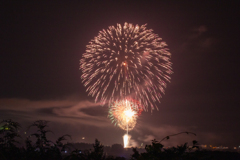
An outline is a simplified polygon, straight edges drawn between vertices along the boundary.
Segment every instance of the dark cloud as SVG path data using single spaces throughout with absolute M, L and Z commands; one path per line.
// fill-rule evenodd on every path
M 98 106 L 94 108 L 84 108 L 79 110 L 83 112 L 86 114 L 93 116 L 102 116 L 107 114 L 108 112 L 108 108 L 100 106 Z

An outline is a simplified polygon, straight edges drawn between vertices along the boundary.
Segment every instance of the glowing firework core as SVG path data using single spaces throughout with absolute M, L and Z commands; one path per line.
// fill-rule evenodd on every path
M 132 118 L 134 114 L 137 114 L 135 112 L 130 109 L 128 109 L 124 111 L 124 113 L 126 116 L 127 121 L 130 121 L 128 120 Z

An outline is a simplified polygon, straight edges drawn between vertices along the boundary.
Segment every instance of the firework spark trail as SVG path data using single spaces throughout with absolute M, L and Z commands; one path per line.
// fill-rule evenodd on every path
M 129 142 L 131 138 L 131 136 L 127 134 L 126 133 L 123 137 L 124 147 L 125 148 L 129 147 Z
M 107 103 L 111 104 L 115 101 L 124 99 L 130 96 L 137 100 L 144 105 L 145 109 L 147 110 L 149 106 L 154 109 L 156 101 L 160 102 L 160 99 L 166 87 L 166 81 L 170 83 L 170 76 L 173 72 L 172 71 L 170 59 L 171 55 L 166 47 L 167 45 L 158 35 L 153 33 L 153 30 L 146 28 L 146 24 L 141 26 L 126 23 L 122 26 L 118 23 L 116 27 L 111 25 L 107 30 L 103 30 L 99 32 L 98 36 L 91 40 L 87 46 L 86 51 L 83 55 L 80 61 L 80 68 L 83 73 L 81 77 L 88 94 L 95 97 L 95 101 L 99 101 L 103 104 Z

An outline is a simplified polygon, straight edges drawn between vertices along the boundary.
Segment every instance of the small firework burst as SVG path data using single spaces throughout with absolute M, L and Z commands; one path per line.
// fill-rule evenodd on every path
M 121 128 L 121 129 L 129 131 L 133 129 L 135 127 L 138 116 L 140 116 L 141 112 L 143 111 L 142 107 L 138 101 L 131 99 L 126 99 L 122 100 L 118 100 L 113 103 L 109 108 L 109 114 L 108 116 L 112 122 L 113 123 Z

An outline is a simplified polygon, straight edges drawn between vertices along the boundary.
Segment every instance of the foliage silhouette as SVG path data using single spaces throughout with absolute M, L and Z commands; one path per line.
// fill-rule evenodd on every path
M 167 139 L 170 139 L 170 137 L 179 135 L 184 133 L 188 134 L 192 134 L 196 136 L 196 134 L 192 132 L 180 132 L 180 133 L 169 135 L 163 138 L 160 142 L 160 144 L 163 140 Z
M 16 157 L 21 156 L 21 149 L 16 146 L 16 145 L 20 142 L 15 139 L 20 138 L 21 138 L 18 132 L 21 127 L 19 123 L 15 122 L 10 119 L 6 120 L 4 120 L 0 122 L 1 127 L 0 128 L 0 159 L 6 160 L 10 160 L 15 158 Z
M 28 137 L 26 141 L 26 150 L 28 151 L 27 158 L 29 159 L 33 158 L 36 159 L 40 158 L 41 159 L 55 159 L 59 160 L 63 159 L 62 156 L 61 152 L 66 150 L 67 145 L 62 144 L 62 141 L 66 140 L 66 136 L 67 137 L 71 138 L 71 136 L 67 134 L 60 137 L 56 140 L 56 143 L 52 142 L 53 141 L 48 140 L 46 134 L 50 132 L 53 133 L 51 130 L 48 130 L 45 128 L 49 126 L 47 125 L 49 122 L 50 121 L 48 121 L 40 120 L 36 121 L 31 125 L 27 128 L 29 129 L 33 127 L 35 127 L 37 128 L 37 132 L 30 135 L 37 139 L 35 144 L 34 145 L 30 144 L 33 142 Z
M 68 135 L 64 135 L 58 138 L 55 144 L 54 142 L 53 142 L 47 139 L 46 133 L 51 132 L 50 130 L 46 130 L 47 125 L 48 121 L 39 120 L 34 122 L 33 124 L 28 127 L 28 129 L 32 127 L 37 127 L 37 132 L 26 138 L 25 143 L 26 147 L 18 147 L 14 144 L 19 143 L 16 139 L 16 138 L 20 138 L 19 133 L 18 135 L 19 130 L 21 127 L 19 123 L 11 120 L 3 120 L 0 124 L 1 124 L 0 135 L 0 159 L 7 160 L 16 160 L 14 159 L 23 160 L 43 160 L 41 159 L 48 160 L 63 160 L 61 151 L 65 150 L 66 146 L 61 142 L 67 138 L 65 137 L 71 137 Z M 34 143 L 32 142 L 31 137 L 36 137 L 36 142 Z
M 140 154 L 135 147 L 134 149 L 133 147 L 133 153 L 131 159 L 132 160 L 174 160 L 176 159 L 187 160 L 203 158 L 200 155 L 196 156 L 196 154 L 192 154 L 193 149 L 198 149 L 194 152 L 197 152 L 199 149 L 199 147 L 196 140 L 193 140 L 193 146 L 191 147 L 188 146 L 186 142 L 185 144 L 175 147 L 167 148 L 167 149 L 160 143 L 161 142 L 166 139 L 170 139 L 170 137 L 178 135 L 183 134 L 183 133 L 196 135 L 195 133 L 189 132 L 181 132 L 176 134 L 170 135 L 165 137 L 159 142 L 156 140 L 152 140 L 152 144 L 150 145 L 146 145 L 145 148 L 146 152 Z
M 53 132 L 47 129 L 49 121 L 40 120 L 36 121 L 31 125 L 27 128 L 35 128 L 38 130 L 34 133 L 33 133 L 25 139 L 25 147 L 19 147 L 19 143 L 18 139 L 21 138 L 19 134 L 20 124 L 11 120 L 3 120 L 0 124 L 0 160 L 126 160 L 126 157 L 120 157 L 108 156 L 104 151 L 104 147 L 97 138 L 93 146 L 93 150 L 87 150 L 83 151 L 75 148 L 70 154 L 65 154 L 65 151 L 70 148 L 69 143 L 64 145 L 63 141 L 67 140 L 67 138 L 71 138 L 71 135 L 66 134 L 58 138 L 55 142 L 51 141 L 47 138 L 47 133 Z M 166 148 L 161 144 L 162 141 L 170 139 L 170 137 L 185 133 L 190 134 L 196 135 L 195 133 L 189 132 L 181 132 L 176 134 L 175 134 L 164 137 L 160 142 L 154 139 L 151 144 L 145 146 L 145 152 L 141 153 L 138 152 L 137 148 L 132 148 L 133 153 L 130 158 L 132 160 L 224 160 L 226 159 L 231 160 L 240 159 L 240 154 L 236 152 L 231 152 L 209 151 L 200 149 L 196 140 L 193 140 L 191 148 L 187 143 L 176 147 Z M 113 145 L 112 148 L 117 148 L 117 151 L 121 153 L 125 151 L 121 145 Z M 37 139 L 34 142 L 32 139 L 33 137 Z
M 76 150 L 72 151 L 71 155 L 68 156 L 64 159 L 67 160 L 80 160 L 78 159 L 85 160 L 114 160 L 116 159 L 112 156 L 106 157 L 106 154 L 104 152 L 104 147 L 97 138 L 96 140 L 95 138 L 95 144 L 93 144 L 93 151 L 89 150 L 87 150 L 83 152 L 80 150 L 74 149 Z
M 0 135 L 2 135 L 2 137 L 0 137 L 0 148 L 9 147 L 16 147 L 15 143 L 20 143 L 14 138 L 18 138 L 21 136 L 18 133 L 18 132 L 21 127 L 19 123 L 15 122 L 10 119 L 8 120 L 4 120 L 0 122 L 0 125 L 2 125 L 0 129 Z

